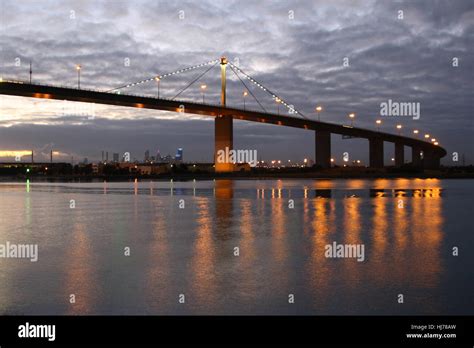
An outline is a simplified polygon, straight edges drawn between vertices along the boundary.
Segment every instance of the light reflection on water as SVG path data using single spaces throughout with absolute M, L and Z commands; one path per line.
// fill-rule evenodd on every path
M 471 230 L 473 181 L 457 180 L 382 179 L 378 180 L 313 180 L 243 181 L 221 180 L 206 182 L 155 182 L 60 184 L 0 184 L 0 242 L 38 243 L 40 252 L 37 264 L 24 260 L 0 259 L 0 313 L 5 314 L 468 314 L 474 314 L 472 271 L 474 264 L 472 255 L 451 256 L 452 245 L 458 245 L 465 250 L 474 245 Z M 365 245 L 365 260 L 359 263 L 354 259 L 329 259 L 324 256 L 325 246 L 333 242 Z M 397 304 L 397 294 L 404 294 L 405 304 Z M 288 294 L 295 294 L 295 304 L 288 304 Z M 186 296 L 185 304 L 177 303 L 180 293 Z M 77 201 L 75 210 L 68 207 L 71 199 Z M 130 248 L 131 256 L 124 256 L 124 248 Z M 76 303 L 69 303 L 71 293 L 75 295 Z M 184 210 L 178 208 L 181 198 L 185 204 Z M 289 199 L 294 200 L 294 209 L 289 208 Z

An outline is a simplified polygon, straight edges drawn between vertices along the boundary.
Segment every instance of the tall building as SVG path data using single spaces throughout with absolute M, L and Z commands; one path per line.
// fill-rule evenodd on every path
M 177 152 L 175 156 L 175 160 L 180 162 L 183 161 L 183 149 L 178 147 Z
M 157 151 L 156 157 L 156 161 L 158 162 L 162 162 L 162 159 L 159 148 Z
M 113 162 L 117 163 L 118 161 L 119 163 L 119 153 L 113 153 Z
M 147 150 L 145 152 L 144 162 L 149 162 L 150 156 L 150 152 L 151 151 Z

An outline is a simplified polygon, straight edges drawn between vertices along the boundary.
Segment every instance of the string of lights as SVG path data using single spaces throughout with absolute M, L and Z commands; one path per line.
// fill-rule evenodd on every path
M 220 60 L 216 59 L 215 60 L 185 68 L 184 68 L 171 72 L 160 75 L 155 76 L 142 80 L 115 88 L 107 91 L 107 92 L 111 92 L 119 90 L 125 88 L 127 88 L 139 85 L 147 82 L 161 80 L 169 76 L 175 75 L 193 70 L 209 65 L 214 64 Z
M 251 82 L 258 87 L 272 96 L 272 98 L 283 105 L 288 108 L 290 114 L 295 113 L 293 114 L 299 115 L 304 118 L 307 119 L 307 118 L 304 114 L 299 111 L 295 109 L 293 105 L 289 104 L 283 99 L 269 89 L 246 73 L 235 65 L 230 62 L 228 64 L 233 68 L 235 69 Z

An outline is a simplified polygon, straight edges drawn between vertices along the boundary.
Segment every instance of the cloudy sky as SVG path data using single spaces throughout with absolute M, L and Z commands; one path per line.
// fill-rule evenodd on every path
M 433 135 L 449 153 L 442 163 L 451 164 L 452 152 L 464 153 L 468 163 L 474 162 L 473 118 L 474 94 L 474 4 L 473 0 L 417 1 L 167 1 L 56 1 L 0 0 L 0 76 L 4 79 L 29 80 L 29 61 L 33 61 L 33 82 L 71 86 L 77 86 L 76 64 L 82 64 L 81 87 L 105 90 L 218 58 L 223 55 L 311 118 L 317 118 L 314 112 L 315 104 L 323 105 L 322 120 L 343 124 L 349 123 L 347 114 L 356 112 L 356 126 L 375 128 L 375 119 L 383 119 L 382 129 L 393 133 L 397 124 L 402 124 L 404 134 L 411 134 L 414 129 Z M 145 149 L 174 154 L 177 147 L 183 147 L 186 160 L 211 161 L 213 157 L 213 119 L 158 111 L 0 96 L 0 151 L 33 149 L 46 154 L 53 145 L 65 159 L 100 159 L 101 151 L 132 153 L 132 157 L 142 160 Z M 305 157 L 314 158 L 314 133 L 307 131 L 235 121 L 234 146 L 241 149 L 257 149 L 261 159 L 301 160 Z M 199 88 L 201 83 L 207 84 L 206 102 L 219 102 L 219 69 L 217 65 L 179 97 L 188 100 L 203 100 Z M 334 134 L 332 154 L 338 161 L 346 150 L 353 159 L 367 161 L 368 143 L 363 139 L 346 140 Z M 421 113 L 419 121 L 409 117 L 380 117 L 380 104 L 389 100 L 420 103 Z M 164 80 L 160 84 L 160 96 L 171 98 L 207 68 Z M 243 86 L 229 71 L 228 105 L 243 107 Z M 152 82 L 121 92 L 156 95 L 158 86 Z M 266 110 L 277 112 L 277 106 L 271 98 L 249 86 Z M 387 163 L 393 156 L 393 145 L 386 143 L 385 154 Z M 259 109 L 257 103 L 248 95 L 246 102 L 248 108 Z

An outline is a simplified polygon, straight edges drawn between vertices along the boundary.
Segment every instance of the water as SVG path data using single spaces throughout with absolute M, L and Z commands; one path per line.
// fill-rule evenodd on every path
M 0 242 L 39 244 L 39 261 L 0 258 L 0 314 L 227 314 L 380 315 L 474 314 L 474 259 L 473 214 L 474 180 L 459 180 L 382 179 L 375 180 L 263 180 L 184 182 L 94 183 L 0 183 Z M 353 258 L 325 258 L 325 245 L 333 243 L 364 244 L 366 261 L 360 262 Z M 451 255 L 454 246 L 459 247 L 459 257 Z M 179 294 L 185 294 L 185 303 L 179 303 Z M 403 294 L 404 304 L 398 303 L 398 294 Z M 294 199 L 294 209 L 289 209 L 289 199 Z M 294 303 L 288 303 L 290 293 L 294 295 Z M 75 303 L 70 303 L 70 294 L 75 294 Z M 126 247 L 130 248 L 130 256 L 124 256 Z M 236 246 L 241 255 L 234 256 Z

